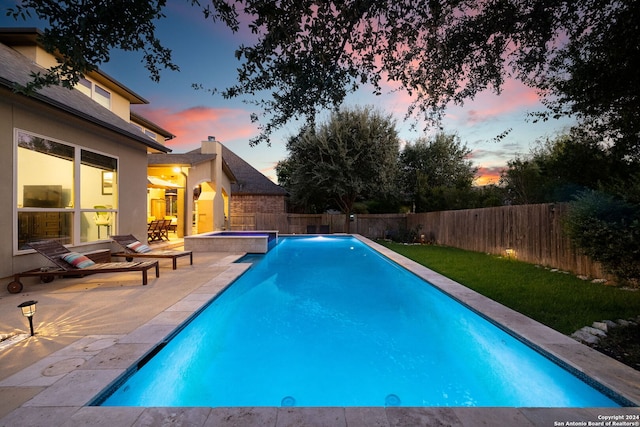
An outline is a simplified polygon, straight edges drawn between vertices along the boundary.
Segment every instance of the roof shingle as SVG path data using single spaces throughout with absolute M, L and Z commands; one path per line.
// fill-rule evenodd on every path
M 288 194 L 286 190 L 273 182 L 228 148 L 222 145 L 222 160 L 226 166 L 235 178 L 231 185 L 231 192 L 235 195 L 277 195 L 284 196 Z M 202 154 L 200 148 L 181 154 L 148 154 L 149 166 L 178 165 L 183 165 L 192 166 L 203 162 L 212 160 L 216 158 L 216 154 Z
M 289 193 L 282 187 L 274 183 L 263 174 L 254 168 L 248 163 L 229 149 L 223 145 L 223 158 L 236 177 L 237 181 L 235 184 L 232 184 L 232 194 L 241 195 L 277 195 L 284 196 Z

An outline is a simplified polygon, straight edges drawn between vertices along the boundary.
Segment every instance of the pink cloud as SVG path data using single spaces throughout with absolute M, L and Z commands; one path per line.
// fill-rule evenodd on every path
M 485 90 L 472 99 L 467 100 L 463 106 L 450 105 L 445 112 L 445 118 L 455 122 L 459 125 L 470 126 L 492 120 L 510 113 L 518 113 L 529 110 L 541 109 L 540 98 L 534 89 L 528 87 L 516 79 L 506 79 L 499 96 L 490 90 Z M 382 82 L 385 109 L 390 111 L 401 117 L 407 112 L 406 108 L 414 99 L 406 91 L 398 90 L 398 82 Z
M 447 113 L 447 118 L 461 122 L 466 125 L 472 125 L 492 120 L 498 117 L 513 113 L 540 108 L 540 98 L 535 89 L 526 86 L 522 83 L 514 79 L 509 79 L 505 81 L 499 96 L 488 90 L 481 93 L 474 99 L 469 101 L 462 107 L 452 107 Z
M 276 168 L 278 162 L 269 162 L 267 166 L 260 168 L 257 169 L 258 171 L 267 177 L 275 183 L 278 183 Z
M 173 111 L 168 108 L 155 108 L 148 106 L 144 106 L 137 109 L 145 117 L 176 136 L 165 144 L 176 152 L 184 152 L 198 147 L 201 141 L 206 140 L 208 136 L 215 136 L 218 141 L 248 140 L 257 133 L 256 127 L 249 123 L 249 114 L 246 110 L 197 106 L 178 111 Z

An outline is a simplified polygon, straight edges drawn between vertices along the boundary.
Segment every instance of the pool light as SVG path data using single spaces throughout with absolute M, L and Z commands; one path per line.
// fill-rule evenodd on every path
M 30 300 L 22 303 L 17 307 L 21 309 L 23 316 L 27 317 L 29 321 L 31 336 L 34 336 L 33 319 L 33 315 L 35 314 L 37 301 Z

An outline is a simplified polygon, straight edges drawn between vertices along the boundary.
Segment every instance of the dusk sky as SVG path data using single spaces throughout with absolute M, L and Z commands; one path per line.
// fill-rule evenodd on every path
M 201 141 L 213 136 L 268 177 L 276 181 L 274 167 L 278 161 L 287 157 L 286 138 L 298 132 L 299 124 L 292 123 L 272 136 L 272 145 L 249 146 L 248 140 L 258 134 L 257 128 L 250 120 L 250 113 L 258 111 L 254 105 L 244 103 L 241 99 L 225 100 L 221 96 L 193 89 L 192 84 L 201 84 L 206 87 L 223 89 L 234 84 L 239 63 L 234 56 L 235 49 L 242 43 L 251 41 L 242 34 L 234 34 L 224 25 L 205 20 L 200 11 L 185 1 L 169 0 L 165 12 L 166 18 L 157 23 L 158 37 L 165 46 L 173 51 L 173 60 L 180 68 L 180 72 L 163 71 L 159 84 L 152 81 L 142 63 L 140 54 L 115 52 L 110 62 L 101 66 L 102 70 L 149 101 L 148 105 L 134 107 L 135 111 L 177 136 L 166 144 L 177 154 L 199 147 Z M 535 92 L 516 81 L 508 80 L 501 95 L 483 93 L 463 107 L 450 107 L 443 122 L 445 132 L 458 134 L 463 142 L 472 150 L 472 160 L 482 177 L 476 183 L 496 182 L 507 161 L 518 155 L 527 154 L 536 141 L 553 137 L 573 123 L 568 119 L 537 123 L 527 122 L 527 113 L 542 110 L 542 106 Z M 349 97 L 346 106 L 374 105 L 384 112 L 393 114 L 397 121 L 397 128 L 403 141 L 412 141 L 425 134 L 422 125 L 418 124 L 415 130 L 411 130 L 411 122 L 403 120 L 408 104 L 407 95 L 400 92 L 391 92 L 391 85 L 388 92 L 376 97 L 364 88 Z M 5 9 L 16 3 L 10 0 L 0 0 L 0 26 L 31 26 L 43 28 L 38 22 L 15 21 L 5 16 Z M 508 129 L 512 129 L 506 138 L 497 143 L 494 138 Z

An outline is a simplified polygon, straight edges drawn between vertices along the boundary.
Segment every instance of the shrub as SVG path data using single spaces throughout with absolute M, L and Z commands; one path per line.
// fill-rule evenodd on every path
M 612 196 L 598 191 L 586 191 L 581 193 L 571 202 L 565 225 L 569 236 L 572 241 L 584 254 L 601 263 L 606 270 L 622 281 L 637 287 L 640 282 L 640 206 L 623 201 Z
M 420 238 L 422 227 L 420 223 L 414 228 L 411 229 L 401 225 L 397 231 L 393 230 L 388 230 L 385 234 L 385 238 L 393 241 L 399 243 L 416 243 L 420 242 Z

